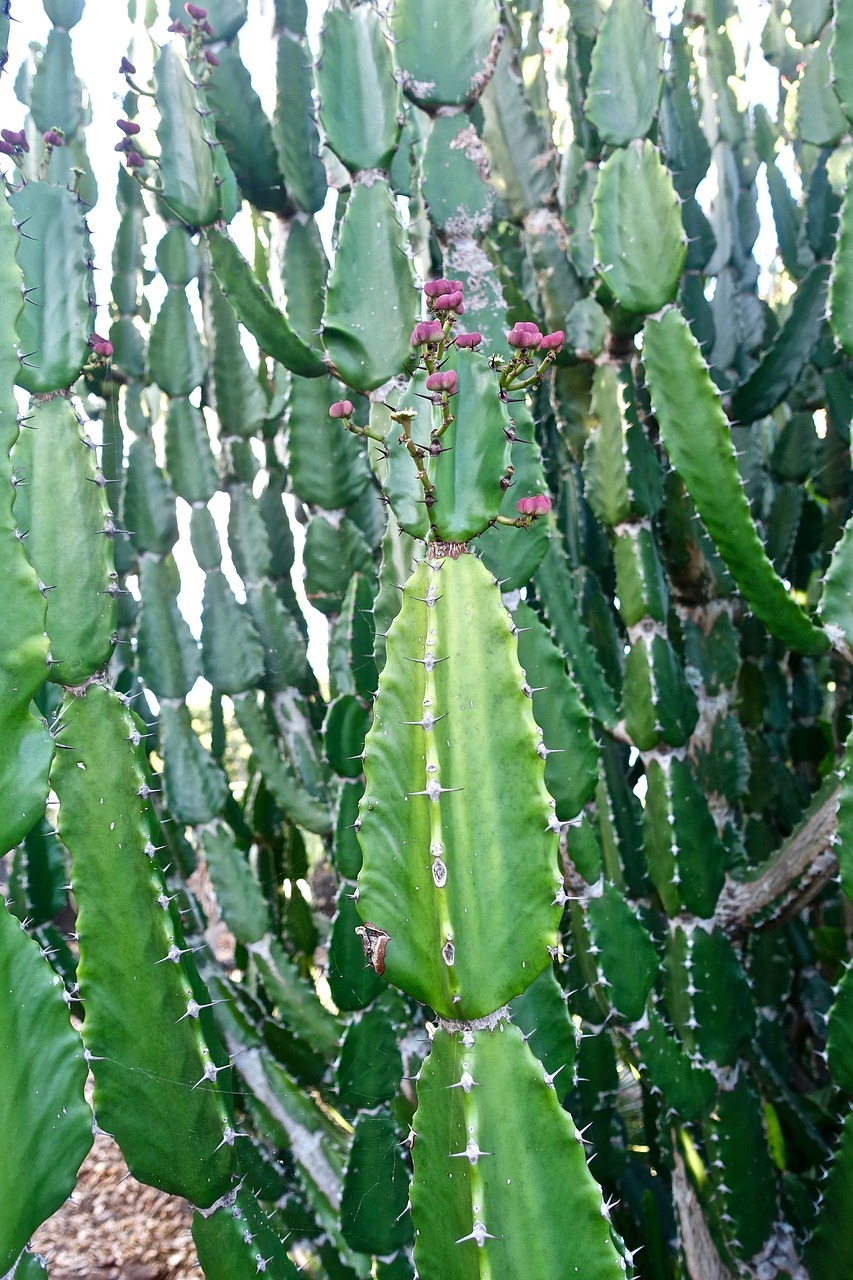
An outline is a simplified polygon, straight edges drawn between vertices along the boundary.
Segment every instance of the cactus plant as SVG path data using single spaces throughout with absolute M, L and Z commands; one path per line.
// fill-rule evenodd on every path
M 646 0 L 570 0 L 547 11 L 525 0 L 329 1 L 314 43 L 306 0 L 275 0 L 270 51 L 271 112 L 242 58 L 259 17 L 245 0 L 129 5 L 108 339 L 95 332 L 93 268 L 108 261 L 85 216 L 97 196 L 73 49 L 84 0 L 43 0 L 51 31 L 17 76 L 25 126 L 2 130 L 0 222 L 0 538 L 9 606 L 0 613 L 0 1091 L 9 1159 L 1 1171 L 0 1264 L 10 1276 L 41 1269 L 27 1239 L 72 1189 L 95 1122 L 114 1134 L 134 1175 L 193 1204 L 193 1237 L 205 1276 L 450 1277 L 822 1278 L 851 1272 L 851 850 L 851 415 L 851 19 L 843 0 L 772 0 L 760 52 L 779 77 L 780 106 L 750 103 L 746 29 L 730 0 L 706 1 L 665 23 Z M 0 70 L 19 55 L 9 1 L 0 6 Z M 778 254 L 758 258 L 764 174 Z

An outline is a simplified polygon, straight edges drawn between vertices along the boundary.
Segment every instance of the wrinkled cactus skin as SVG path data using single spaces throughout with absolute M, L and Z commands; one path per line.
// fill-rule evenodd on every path
M 0 558 L 0 1129 L 0 1276 L 43 1269 L 28 1243 L 72 1191 L 96 1125 L 113 1134 L 134 1176 L 193 1205 L 193 1239 L 207 1280 L 308 1276 L 333 1280 L 710 1280 L 853 1280 L 853 930 L 853 467 L 853 204 L 846 175 L 853 110 L 853 19 L 844 0 L 772 0 L 754 57 L 779 76 L 779 106 L 756 102 L 742 5 L 706 0 L 665 21 L 647 0 L 391 0 L 324 0 L 319 36 L 308 0 L 128 3 L 113 246 L 92 237 L 88 217 L 108 158 L 90 155 L 88 99 L 73 59 L 88 30 L 85 0 L 43 0 L 49 38 L 24 52 L 9 0 L 0 4 L 0 62 L 27 112 L 23 129 L 0 129 Z M 254 86 L 242 53 L 262 32 L 270 92 Z

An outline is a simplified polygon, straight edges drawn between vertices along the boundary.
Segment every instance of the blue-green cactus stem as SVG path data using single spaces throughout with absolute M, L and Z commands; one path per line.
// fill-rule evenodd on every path
M 319 157 L 320 140 L 315 117 L 314 94 L 315 79 L 311 53 L 305 35 L 304 25 L 294 24 L 290 14 L 286 21 L 276 20 L 277 57 L 276 62 L 277 97 L 272 129 L 279 164 L 290 194 L 300 208 L 309 213 L 317 212 L 323 206 L 327 189 L 326 171 Z
M 346 385 L 361 391 L 370 391 L 398 374 L 409 353 L 408 335 L 416 319 L 416 295 L 411 267 L 407 258 L 405 238 L 385 178 L 374 169 L 363 172 L 353 185 L 338 233 L 338 248 L 328 287 L 323 325 L 323 340 L 335 373 Z
M 325 16 L 321 44 L 321 55 L 317 68 L 317 84 L 320 100 L 320 120 L 329 147 L 352 173 L 367 170 L 387 169 L 396 148 L 399 132 L 400 94 L 395 82 L 393 58 L 378 12 L 366 4 L 342 5 L 337 2 L 330 6 Z
M 589 80 L 586 87 L 585 114 L 604 142 L 617 147 L 644 136 L 649 131 L 657 108 L 661 85 L 658 37 L 652 15 L 641 0 L 615 0 L 602 21 L 593 50 Z
M 208 228 L 206 235 L 213 267 L 223 292 L 231 304 L 240 322 L 252 333 L 262 350 L 279 361 L 287 368 L 305 377 L 320 377 L 326 372 L 325 364 L 293 329 L 255 278 L 248 264 L 237 247 L 225 233 L 215 228 Z

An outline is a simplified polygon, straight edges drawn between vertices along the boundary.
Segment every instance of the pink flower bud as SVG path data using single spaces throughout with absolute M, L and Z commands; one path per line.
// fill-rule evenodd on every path
M 520 499 L 517 503 L 517 511 L 522 515 L 528 515 L 536 517 L 545 513 L 551 508 L 551 501 L 547 494 L 538 494 Z
M 529 331 L 533 333 L 540 333 L 539 325 L 534 322 L 516 322 L 515 328 Z
M 24 152 L 28 153 L 30 149 L 25 130 L 21 129 L 18 134 L 17 139 L 17 146 Z
M 55 130 L 49 130 L 43 133 L 43 140 L 48 147 L 60 147 L 64 145 L 64 139 Z
M 107 340 L 100 340 L 94 344 L 93 349 L 94 354 L 101 357 L 106 358 L 112 357 L 114 351 L 113 344 Z
M 209 50 L 205 50 L 205 59 L 209 66 L 214 67 L 220 66 L 220 60 Z
M 510 346 L 520 349 L 536 349 L 539 345 L 542 336 L 537 327 L 534 332 L 532 328 L 516 324 L 507 336 L 507 341 Z
M 446 293 L 450 288 L 450 282 L 442 278 L 428 281 L 424 284 L 424 292 L 427 297 L 434 298 Z
M 120 130 L 125 134 L 129 136 L 136 136 L 140 131 L 140 125 L 136 122 L 119 119 L 116 123 Z
M 125 163 L 129 169 L 139 169 L 143 168 L 145 162 L 142 156 L 138 153 L 132 150 L 127 154 Z
M 207 10 L 192 3 L 186 3 L 184 7 L 186 12 L 195 20 L 203 20 L 207 18 Z
M 443 334 L 443 327 L 440 321 L 422 321 L 417 324 L 412 332 L 410 339 L 411 345 L 420 345 L 431 342 L 436 342 L 440 340 Z
M 200 25 L 201 32 L 211 38 L 215 38 L 215 32 L 214 30 L 208 21 L 203 21 Z
M 3 128 L 4 129 L 0 129 L 0 137 L 6 142 L 14 146 L 19 138 L 17 132 Z
M 4 139 L 0 141 L 0 153 L 10 156 L 14 156 L 16 153 L 16 148 Z
M 354 409 L 352 402 L 348 400 L 343 400 L 333 403 L 329 410 L 329 416 L 334 419 L 348 418 L 352 416 Z
M 463 300 L 461 291 L 454 291 L 439 295 L 434 298 L 434 306 L 435 310 L 455 310 L 462 305 Z
M 185 36 L 189 36 L 189 31 L 180 20 L 174 20 L 167 29 L 170 33 L 176 33 Z
M 120 64 L 120 73 L 126 75 L 132 75 L 136 74 L 136 67 L 131 63 L 127 57 L 123 57 Z
M 446 392 L 451 395 L 455 394 L 457 389 L 457 374 L 452 370 L 439 371 L 429 375 L 426 381 L 426 389 L 432 391 Z
M 564 331 L 558 330 L 543 336 L 539 344 L 539 351 L 546 351 L 551 350 L 556 351 L 560 351 L 565 339 Z
M 464 287 L 463 281 L 457 280 L 450 280 L 448 283 L 448 291 L 453 292 L 462 291 Z
M 478 331 L 474 331 L 466 334 L 457 334 L 455 339 L 457 347 L 463 348 L 472 349 L 479 345 L 482 341 L 482 336 Z

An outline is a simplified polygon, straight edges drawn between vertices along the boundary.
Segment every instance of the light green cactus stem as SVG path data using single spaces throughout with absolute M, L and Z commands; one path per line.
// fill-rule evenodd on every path
M 83 205 L 76 195 L 64 187 L 31 181 L 12 194 L 10 200 L 17 225 L 27 227 L 20 240 L 17 256 L 24 278 L 25 298 L 29 299 L 20 317 L 21 365 L 18 382 L 30 392 L 47 393 L 63 390 L 76 379 L 87 357 L 92 324 L 91 250 Z
M 103 476 L 98 466 L 95 448 L 69 399 L 55 395 L 34 402 L 28 429 L 19 436 L 12 458 L 22 481 L 16 492 L 15 521 L 25 538 L 24 548 L 41 584 L 47 589 L 47 631 L 50 638 L 50 678 L 66 685 L 81 684 L 108 661 L 114 645 L 116 620 L 115 575 L 112 544 L 117 528 L 108 503 Z M 63 484 L 56 486 L 56 467 L 62 468 Z
M 829 643 L 790 597 L 760 547 L 738 477 L 735 459 L 719 400 L 688 327 L 675 309 L 669 309 L 660 318 L 647 321 L 644 338 L 644 361 L 654 408 L 669 452 L 711 534 L 751 607 L 773 633 L 800 651 L 821 653 Z M 684 370 L 677 383 L 668 376 L 674 366 Z
M 2 550 L 3 576 L 16 607 L 3 610 L 0 616 L 0 691 L 0 845 L 5 848 L 15 845 L 36 822 L 47 797 L 47 774 L 53 749 L 46 727 L 30 713 L 30 701 L 48 675 L 47 661 L 49 648 L 45 627 L 46 599 L 40 592 L 37 574 L 28 563 L 13 513 L 14 482 L 18 479 L 9 455 L 19 433 L 14 387 L 19 369 L 16 321 L 23 305 L 20 270 L 14 260 L 17 238 L 8 201 L 0 196 L 0 317 L 0 479 L 6 488 L 0 503 L 0 546 Z
M 72 1029 L 59 985 L 34 939 L 27 938 L 16 920 L 0 903 L 0 1111 L 7 1151 L 0 1169 L 0 1191 L 5 1209 L 0 1217 L 0 1266 L 9 1272 L 36 1228 L 60 1207 L 74 1188 L 79 1167 L 92 1144 L 91 1113 L 83 1095 L 87 1070 L 79 1035 Z
M 582 1138 L 559 1103 L 554 1083 L 531 1052 L 518 1029 L 496 1019 L 491 1029 L 456 1031 L 451 1025 L 435 1033 L 432 1052 L 419 1077 L 419 1106 L 414 1119 L 412 1207 L 416 1224 L 415 1259 L 422 1280 L 481 1280 L 520 1274 L 544 1278 L 582 1276 L 605 1280 L 633 1273 L 610 1229 L 599 1189 L 587 1167 Z
M 71 854 L 80 953 L 79 982 L 86 1013 L 84 1038 L 95 1076 L 95 1111 L 101 1125 L 115 1136 L 134 1175 L 206 1208 L 231 1187 L 233 1128 L 219 1073 L 230 1069 L 204 1007 L 210 1004 L 186 947 L 156 859 L 160 830 L 150 802 L 151 786 L 140 745 L 140 725 L 111 690 L 93 682 L 69 695 L 61 712 L 68 748 L 58 753 L 51 780 L 60 802 L 59 836 Z
M 448 1018 L 479 1017 L 492 1012 L 526 987 L 546 965 L 558 917 L 554 817 L 543 780 L 544 764 L 537 750 L 539 738 L 517 661 L 511 626 L 487 570 L 464 548 L 438 546 L 405 585 L 403 607 L 388 633 L 387 656 L 366 749 L 366 790 L 360 809 L 364 865 L 359 878 L 359 912 L 367 923 L 387 936 L 385 968 L 388 978 Z M 524 898 L 506 897 L 506 887 L 517 881 L 525 885 Z

